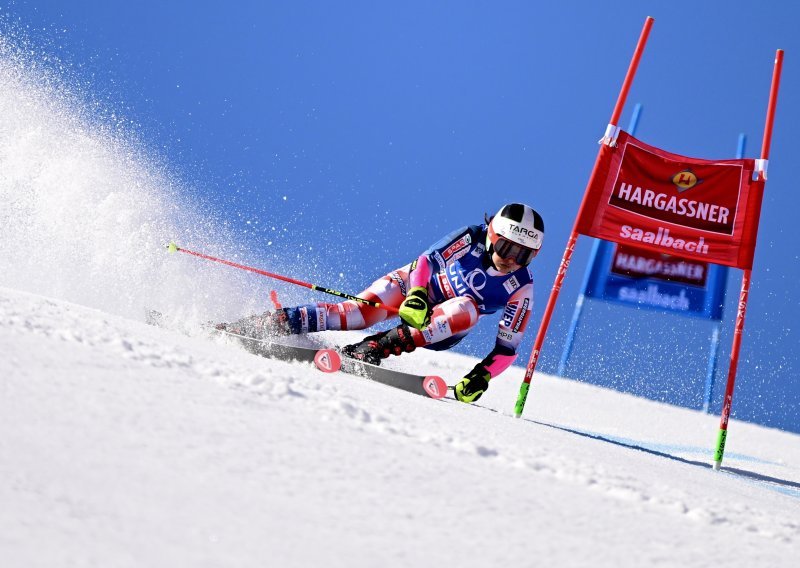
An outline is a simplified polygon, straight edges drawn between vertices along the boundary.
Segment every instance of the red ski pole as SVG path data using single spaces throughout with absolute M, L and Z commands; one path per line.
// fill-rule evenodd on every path
M 394 314 L 398 313 L 398 309 L 388 305 L 354 296 L 343 292 L 305 282 L 292 278 L 219 258 L 180 247 L 174 243 L 170 243 L 167 248 L 170 253 L 180 252 L 215 262 L 268 277 L 308 288 L 312 290 L 321 292 L 339 297 L 385 310 Z

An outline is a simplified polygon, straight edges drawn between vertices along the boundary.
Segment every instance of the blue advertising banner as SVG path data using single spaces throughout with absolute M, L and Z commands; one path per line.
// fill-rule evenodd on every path
M 727 278 L 727 267 L 637 248 L 599 240 L 597 253 L 589 272 L 584 293 L 586 297 L 650 309 L 717 321 L 721 321 L 725 297 L 725 289 Z

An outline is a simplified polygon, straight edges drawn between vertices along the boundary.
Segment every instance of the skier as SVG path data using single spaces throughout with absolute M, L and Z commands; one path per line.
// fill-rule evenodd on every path
M 400 326 L 366 337 L 363 341 L 341 348 L 344 355 L 377 365 L 391 354 L 399 355 L 423 347 L 435 350 L 449 349 L 460 341 L 477 323 L 480 316 L 503 310 L 494 347 L 489 354 L 456 384 L 453 392 L 459 401 L 470 403 L 476 401 L 488 389 L 489 381 L 508 368 L 514 361 L 532 309 L 533 278 L 527 266 L 540 250 L 545 232 L 542 217 L 528 205 L 513 203 L 504 206 L 485 224 L 467 226 L 449 234 L 421 254 L 415 261 L 380 278 L 360 294 L 360 298 L 399 308 Z M 258 339 L 328 330 L 355 330 L 367 328 L 392 316 L 387 310 L 352 301 L 334 304 L 322 302 L 277 310 L 216 326 L 220 329 Z

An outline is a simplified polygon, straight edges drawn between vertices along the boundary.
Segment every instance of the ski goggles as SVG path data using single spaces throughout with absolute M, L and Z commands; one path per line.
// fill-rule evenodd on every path
M 533 249 L 517 244 L 500 236 L 494 244 L 494 251 L 502 258 L 507 260 L 511 259 L 521 266 L 525 266 L 529 264 L 538 253 L 538 249 Z

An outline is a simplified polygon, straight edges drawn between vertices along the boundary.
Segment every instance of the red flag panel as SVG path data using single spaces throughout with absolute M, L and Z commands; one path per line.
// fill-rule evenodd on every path
M 625 132 L 620 132 L 616 147 L 601 146 L 597 167 L 587 189 L 585 201 L 578 218 L 578 233 L 669 254 L 741 268 L 752 268 L 752 264 L 763 192 L 763 181 L 752 181 L 754 159 L 722 160 L 703 160 L 676 155 L 643 143 Z

